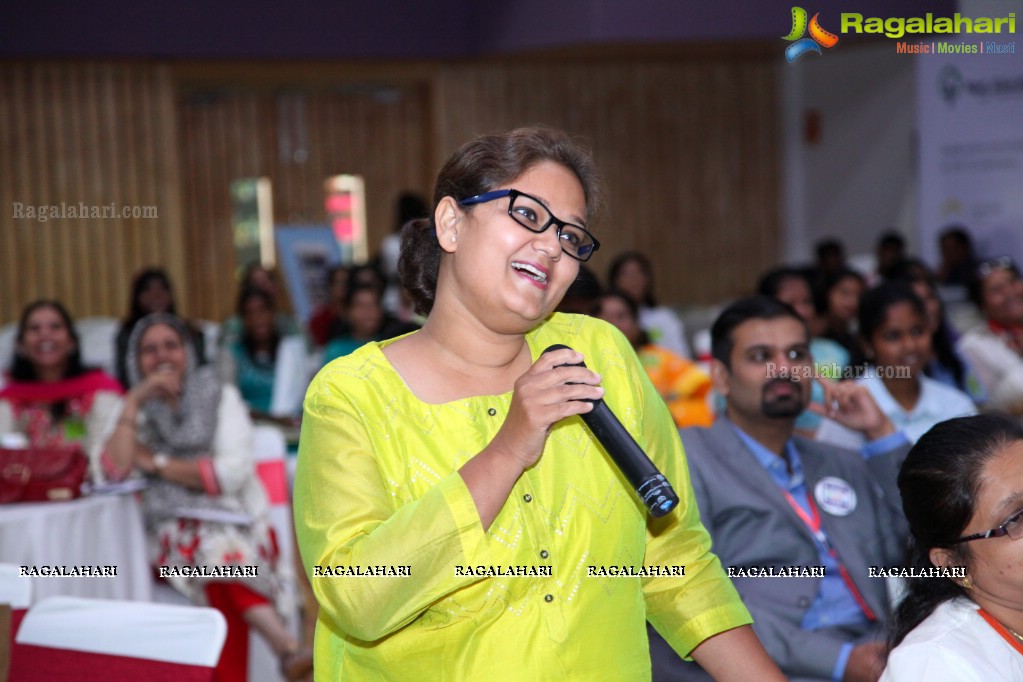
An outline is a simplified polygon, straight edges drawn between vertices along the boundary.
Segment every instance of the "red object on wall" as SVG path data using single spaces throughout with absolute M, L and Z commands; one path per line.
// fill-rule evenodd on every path
M 820 143 L 821 133 L 821 115 L 819 111 L 815 109 L 807 109 L 804 113 L 804 139 L 807 144 L 812 146 Z

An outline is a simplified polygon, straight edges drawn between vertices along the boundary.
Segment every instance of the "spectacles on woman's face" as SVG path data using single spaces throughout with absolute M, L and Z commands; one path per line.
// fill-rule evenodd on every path
M 977 267 L 977 274 L 979 278 L 984 279 L 993 272 L 1000 270 L 1008 270 L 1018 275 L 1018 271 L 1011 257 L 1007 256 L 1000 257 L 992 258 L 982 262 Z
M 580 261 L 587 261 L 600 246 L 599 242 L 583 227 L 560 220 L 537 198 L 514 189 L 501 189 L 458 200 L 460 206 L 469 206 L 484 203 L 505 197 L 510 197 L 508 213 L 518 224 L 535 233 L 542 233 L 552 225 L 557 225 L 557 235 L 563 252 Z
M 1015 540 L 1023 537 L 1023 509 L 1021 509 L 996 528 L 983 532 L 959 538 L 953 544 L 957 544 L 970 541 L 995 537 L 1009 536 L 1010 538 Z

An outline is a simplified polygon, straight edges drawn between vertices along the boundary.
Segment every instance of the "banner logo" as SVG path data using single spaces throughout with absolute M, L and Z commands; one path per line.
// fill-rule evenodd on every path
M 819 13 L 815 14 L 807 23 L 807 11 L 800 7 L 792 7 L 792 27 L 790 33 L 782 38 L 792 43 L 786 48 L 785 53 L 788 62 L 792 63 L 808 52 L 815 52 L 822 55 L 821 47 L 828 48 L 834 47 L 839 41 L 838 36 L 824 29 L 819 22 Z M 810 37 L 803 37 L 808 29 Z

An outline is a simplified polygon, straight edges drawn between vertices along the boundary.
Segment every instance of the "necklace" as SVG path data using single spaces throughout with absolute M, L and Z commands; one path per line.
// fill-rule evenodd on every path
M 1013 636 L 1022 642 L 1023 642 L 1023 635 L 1009 628 L 1006 628 Z

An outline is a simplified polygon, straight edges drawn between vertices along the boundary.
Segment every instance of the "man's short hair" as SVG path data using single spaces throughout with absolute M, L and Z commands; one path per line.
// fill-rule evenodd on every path
M 711 349 L 712 357 L 720 361 L 731 370 L 730 357 L 734 347 L 734 329 L 745 322 L 752 319 L 768 320 L 789 317 L 797 321 L 805 330 L 807 338 L 811 337 L 806 323 L 791 306 L 768 296 L 758 295 L 737 300 L 727 307 L 716 319 L 711 329 Z

